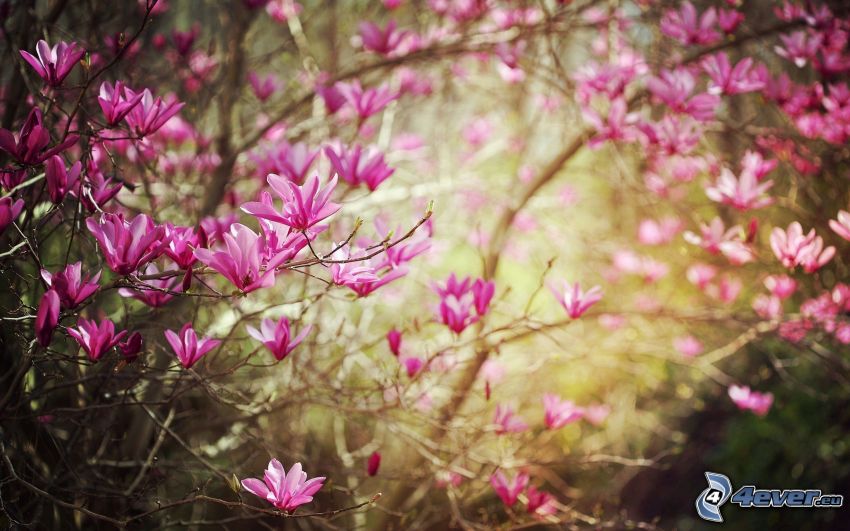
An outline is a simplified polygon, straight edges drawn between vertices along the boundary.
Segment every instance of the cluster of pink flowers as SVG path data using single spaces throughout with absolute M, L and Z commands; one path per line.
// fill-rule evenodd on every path
M 506 507 L 514 507 L 520 496 L 525 491 L 527 513 L 542 517 L 554 514 L 558 511 L 557 502 L 552 494 L 540 490 L 529 484 L 530 479 L 527 473 L 519 472 L 510 480 L 501 470 L 497 470 L 490 478 L 490 483 L 497 495 Z

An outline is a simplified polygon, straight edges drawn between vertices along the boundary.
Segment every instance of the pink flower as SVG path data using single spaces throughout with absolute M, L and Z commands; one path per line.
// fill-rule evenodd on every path
M 98 242 L 109 267 L 115 272 L 122 275 L 128 275 L 138 270 L 141 266 L 160 255 L 166 243 L 162 241 L 164 233 L 163 227 L 155 225 L 152 219 L 144 214 L 139 214 L 130 222 L 124 220 L 123 215 L 104 213 L 98 222 L 91 218 L 86 219 L 86 225 Z
M 490 478 L 491 485 L 506 507 L 511 507 L 515 504 L 520 493 L 528 486 L 529 476 L 524 473 L 518 473 L 513 479 L 509 481 L 501 470 L 497 470 Z
M 258 100 L 264 102 L 270 98 L 275 92 L 277 92 L 283 88 L 283 83 L 273 74 L 269 74 L 261 78 L 255 71 L 251 71 L 248 75 L 249 82 L 254 93 Z
M 756 73 L 749 71 L 753 65 L 753 58 L 747 57 L 738 62 L 733 68 L 726 53 L 721 52 L 704 58 L 701 65 L 711 80 L 708 90 L 709 94 L 724 94 L 731 95 L 761 90 L 764 86 L 764 82 L 757 78 Z
M 311 166 L 321 151 L 317 149 L 311 149 L 307 144 L 302 142 L 291 144 L 285 141 L 281 141 L 263 153 L 251 155 L 261 175 L 267 175 L 271 173 L 282 175 L 297 184 L 303 183 L 306 176 Z
M 45 293 L 40 303 L 35 322 L 35 332 L 38 344 L 46 349 L 50 344 L 53 332 L 58 324 L 59 320 L 60 303 L 58 295 L 55 290 L 50 289 Z
M 103 82 L 100 87 L 98 101 L 109 126 L 115 126 L 131 112 L 142 99 L 145 93 L 138 93 L 128 99 L 124 93 L 124 84 L 120 81 L 116 81 L 113 87 L 107 82 Z
M 12 197 L 7 196 L 0 198 L 0 235 L 4 232 L 7 227 L 19 216 L 24 206 L 24 200 L 20 199 L 13 201 Z
M 583 410 L 573 402 L 568 400 L 562 400 L 556 395 L 548 393 L 543 396 L 544 412 L 544 421 L 546 426 L 550 429 L 558 429 L 583 418 Z
M 165 103 L 160 96 L 155 99 L 147 88 L 142 91 L 142 96 L 138 104 L 133 107 L 125 116 L 125 120 L 130 127 L 138 136 L 143 137 L 157 131 L 185 105 L 181 102 L 173 101 Z M 130 102 L 138 95 L 128 87 L 124 87 L 125 98 Z
M 377 475 L 380 466 L 381 460 L 381 454 L 375 450 L 368 459 L 367 466 L 367 474 L 371 477 Z
M 809 233 L 804 235 L 801 224 L 795 221 L 791 223 L 785 231 L 777 227 L 771 232 L 770 245 L 775 254 L 785 267 L 792 269 L 798 266 L 803 266 L 805 272 L 810 273 L 814 272 L 831 260 L 835 253 L 835 248 L 831 246 L 824 249 L 823 244 L 823 239 L 815 234 L 815 229 L 811 229 Z
M 45 40 L 39 40 L 36 47 L 38 57 L 20 49 L 20 55 L 36 72 L 48 86 L 57 87 L 61 85 L 64 80 L 86 52 L 74 42 L 70 43 L 60 42 L 51 48 Z
M 797 283 L 794 279 L 786 275 L 770 275 L 764 279 L 764 285 L 771 293 L 773 295 L 783 300 L 789 297 L 796 291 Z
M 359 31 L 362 41 L 364 49 L 369 50 L 384 55 L 389 55 L 396 50 L 408 35 L 408 32 L 402 31 L 397 31 L 397 26 L 395 20 L 390 20 L 387 24 L 386 28 L 382 29 L 374 23 L 369 21 L 364 21 L 359 24 Z
M 765 195 L 774 183 L 769 180 L 760 183 L 754 172 L 743 170 L 738 178 L 727 168 L 722 168 L 721 173 L 715 184 L 705 189 L 707 197 L 714 201 L 732 206 L 741 211 L 763 208 L 773 203 L 773 198 Z
M 755 257 L 752 249 L 746 240 L 744 231 L 739 225 L 726 230 L 722 219 L 716 217 L 708 224 L 700 223 L 700 235 L 687 230 L 683 235 L 685 240 L 690 243 L 701 247 L 712 254 L 720 253 L 727 257 L 732 264 L 739 265 L 753 261 Z
M 528 424 L 524 422 L 521 418 L 516 415 L 514 409 L 508 405 L 500 404 L 496 406 L 493 422 L 496 426 L 496 434 L 501 435 L 508 433 L 518 433 L 528 430 Z
M 355 80 L 349 83 L 341 82 L 336 83 L 334 87 L 345 100 L 354 110 L 361 119 L 365 119 L 381 111 L 391 102 L 398 98 L 398 94 L 393 92 L 386 84 L 376 88 L 363 89 L 359 81 Z
M 358 144 L 348 148 L 341 146 L 337 148 L 330 147 L 325 148 L 325 152 L 338 176 L 344 181 L 353 186 L 364 184 L 373 192 L 380 184 L 391 176 L 395 170 L 386 165 L 383 154 L 374 148 L 364 148 Z
M 838 214 L 836 220 L 829 220 L 829 226 L 834 232 L 844 239 L 850 241 L 850 215 L 847 211 L 841 210 Z
M 70 172 L 66 169 L 65 164 L 60 156 L 55 155 L 47 160 L 45 171 L 45 178 L 49 195 L 53 203 L 57 204 L 61 203 L 69 191 L 76 187 L 82 167 L 82 163 L 78 161 L 71 166 Z
M 601 425 L 608 416 L 610 415 L 611 409 L 608 405 L 602 404 L 595 404 L 582 408 L 584 419 L 594 425 Z
M 283 201 L 283 209 L 280 213 L 272 206 L 259 202 L 249 202 L 242 206 L 242 210 L 256 217 L 284 224 L 298 230 L 305 230 L 335 213 L 342 207 L 328 200 L 337 182 L 336 176 L 320 191 L 318 176 L 311 177 L 303 186 L 299 186 L 284 178 L 274 174 L 269 174 L 267 180 L 269 184 L 275 192 Z
M 613 100 L 610 104 L 607 119 L 603 119 L 597 112 L 589 108 L 583 108 L 582 113 L 584 120 L 595 128 L 597 133 L 588 143 L 589 148 L 595 149 L 608 140 L 615 141 L 632 142 L 638 139 L 638 131 L 635 126 L 638 118 L 636 114 L 628 112 L 626 100 L 621 97 Z
M 194 248 L 203 247 L 206 245 L 204 238 L 191 227 L 176 226 L 167 221 L 164 226 L 164 237 L 168 244 L 164 249 L 164 254 L 173 261 L 181 269 L 186 270 L 192 267 L 196 260 L 194 253 Z
M 133 332 L 127 339 L 126 341 L 118 343 L 118 347 L 125 359 L 129 362 L 131 362 L 137 358 L 143 347 L 143 342 L 141 334 L 138 332 Z
M 720 103 L 720 99 L 717 95 L 705 94 L 698 94 L 691 97 L 696 84 L 694 76 L 687 69 L 678 69 L 673 71 L 667 70 L 662 70 L 659 77 L 651 77 L 647 82 L 647 87 L 651 93 L 673 111 L 679 113 L 687 114 L 700 121 L 707 121 L 714 118 L 716 109 Z
M 688 267 L 686 274 L 686 279 L 702 291 L 709 283 L 717 274 L 717 268 L 711 265 L 702 263 L 695 263 Z
M 717 285 L 711 285 L 706 288 L 706 294 L 728 304 L 732 302 L 737 298 L 742 288 L 742 282 L 739 278 L 725 275 L 718 281 Z
M 304 327 L 300 333 L 296 336 L 292 338 L 289 321 L 286 317 L 282 317 L 276 322 L 268 318 L 263 319 L 259 330 L 251 326 L 246 327 L 250 336 L 259 341 L 269 349 L 278 361 L 282 360 L 290 354 L 303 340 L 312 329 L 311 325 Z
M 704 350 L 703 344 L 692 335 L 687 335 L 674 338 L 673 345 L 676 350 L 686 358 L 692 358 L 702 353 Z
M 453 272 L 444 284 L 435 285 L 434 289 L 441 297 L 438 315 L 442 323 L 449 327 L 453 331 L 459 334 L 468 326 L 475 323 L 488 311 L 490 302 L 494 293 L 495 287 L 494 282 L 486 282 L 482 279 L 477 279 L 474 283 L 468 276 L 459 282 Z
M 602 298 L 602 291 L 600 286 L 594 286 L 586 292 L 582 291 L 578 281 L 571 286 L 568 282 L 562 280 L 562 287 L 559 289 L 553 286 L 549 286 L 551 290 L 560 304 L 564 307 L 571 319 L 577 319 Z
M 718 25 L 726 34 L 732 34 L 745 18 L 744 14 L 734 9 L 719 9 L 717 13 Z
M 56 292 L 63 308 L 72 309 L 79 305 L 98 290 L 101 273 L 99 270 L 94 276 L 82 277 L 82 263 L 78 261 L 65 267 L 62 271 L 52 274 L 46 270 L 41 269 L 41 277 L 50 288 Z
M 422 370 L 425 364 L 421 358 L 414 356 L 407 356 L 403 357 L 399 356 L 399 361 L 404 367 L 408 377 L 412 378 Z
M 753 301 L 752 306 L 757 315 L 763 319 L 771 320 L 779 318 L 782 314 L 782 302 L 780 298 L 774 295 L 759 294 Z
M 132 288 L 121 288 L 117 291 L 121 297 L 134 298 L 153 308 L 157 308 L 163 306 L 173 299 L 175 293 L 179 293 L 183 291 L 182 285 L 180 285 L 181 276 L 176 275 L 171 277 L 158 278 L 145 280 L 143 285 Z M 144 267 L 142 275 L 156 275 L 160 273 L 159 268 L 153 263 L 149 263 Z M 175 266 L 172 264 L 170 269 L 165 269 L 176 271 Z
M 9 130 L 0 128 L 0 149 L 7 152 L 13 159 L 24 165 L 34 165 L 39 164 L 51 157 L 67 149 L 78 141 L 79 136 L 71 134 L 66 137 L 64 141 L 51 148 L 45 150 L 50 142 L 50 133 L 43 125 L 43 121 L 40 109 L 33 107 L 17 135 L 13 135 Z M 8 183 L 4 182 L 3 185 L 9 188 Z
M 399 356 L 401 350 L 402 338 L 402 333 L 394 328 L 387 333 L 386 338 L 390 349 L 393 354 L 397 357 Z
M 222 235 L 225 245 L 224 249 L 216 251 L 200 248 L 194 250 L 195 257 L 201 262 L 220 273 L 245 294 L 261 288 L 274 286 L 276 269 L 287 257 L 286 253 L 281 253 L 267 260 L 264 256 L 265 248 L 265 238 L 255 233 L 250 228 L 238 223 L 231 225 L 230 231 Z
M 557 508 L 555 504 L 555 498 L 550 493 L 540 490 L 533 486 L 529 486 L 526 493 L 527 501 L 527 513 L 542 517 L 551 515 L 557 513 Z
M 127 334 L 127 330 L 115 333 L 115 325 L 110 319 L 103 319 L 99 325 L 93 320 L 89 320 L 80 318 L 76 329 L 72 328 L 67 329 L 69 335 L 76 340 L 79 345 L 85 350 L 91 360 L 96 362 L 102 357 L 104 353 L 116 345 Z
M 822 44 L 822 34 L 818 33 L 810 34 L 804 31 L 795 31 L 789 35 L 783 34 L 779 36 L 783 44 L 782 46 L 775 46 L 774 49 L 778 55 L 792 62 L 799 68 L 804 67 L 809 60 L 815 58 Z
M 761 393 L 753 391 L 747 386 L 731 385 L 728 390 L 728 394 L 739 409 L 752 411 L 759 416 L 763 416 L 767 414 L 773 402 L 773 397 L 772 393 Z
M 240 482 L 247 491 L 271 503 L 277 508 L 287 512 L 291 512 L 301 505 L 311 502 L 315 493 L 322 488 L 325 477 L 318 477 L 307 480 L 307 475 L 303 471 L 300 463 L 294 464 L 288 473 L 277 459 L 272 459 L 265 472 L 263 480 L 252 478 L 244 479 Z
M 270 0 L 266 6 L 266 11 L 271 18 L 277 22 L 280 23 L 286 22 L 289 18 L 296 16 L 302 11 L 302 6 L 294 0 Z
M 75 190 L 70 190 L 71 194 L 78 197 L 89 212 L 95 212 L 101 209 L 109 201 L 115 197 L 121 190 L 123 186 L 121 182 L 105 177 L 101 171 L 89 161 L 87 174 L 86 178 L 83 182 L 82 190 L 80 194 Z
M 663 218 L 660 220 L 645 219 L 640 222 L 638 230 L 638 241 L 645 245 L 661 245 L 671 242 L 674 238 L 682 229 L 682 222 L 677 218 L 672 216 Z
M 165 330 L 164 335 L 174 351 L 182 365 L 186 368 L 190 368 L 204 355 L 219 345 L 222 341 L 205 337 L 199 339 L 196 332 L 192 327 L 191 323 L 186 323 L 177 334 L 171 330 Z
M 675 39 L 685 45 L 705 45 L 715 43 L 722 37 L 714 28 L 717 16 L 715 8 L 709 8 L 699 17 L 696 9 L 690 1 L 686 1 L 681 4 L 680 10 L 666 10 L 661 20 L 660 26 L 662 33 Z

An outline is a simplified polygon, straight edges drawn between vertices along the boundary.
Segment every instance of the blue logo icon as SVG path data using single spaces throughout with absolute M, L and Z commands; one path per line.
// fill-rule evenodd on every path
M 732 486 L 728 477 L 721 474 L 710 472 L 704 472 L 709 486 L 700 495 L 696 501 L 696 507 L 698 515 L 703 519 L 714 522 L 722 522 L 723 518 L 720 512 L 720 507 L 728 500 L 732 493 Z
M 719 508 L 727 501 L 742 508 L 799 507 L 807 507 L 828 509 L 833 508 L 839 508 L 843 506 L 843 496 L 836 494 L 824 494 L 821 490 L 811 489 L 787 489 L 783 490 L 775 489 L 759 489 L 752 485 L 746 485 L 739 488 L 733 495 L 733 488 L 728 477 L 722 474 L 711 472 L 704 472 L 709 485 L 696 500 L 696 507 L 698 515 L 705 520 L 713 522 L 724 522 Z

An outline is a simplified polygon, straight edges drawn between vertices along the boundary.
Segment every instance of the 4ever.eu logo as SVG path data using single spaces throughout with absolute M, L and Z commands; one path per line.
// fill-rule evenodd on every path
M 720 507 L 728 501 L 743 508 L 798 507 L 823 508 L 840 508 L 843 504 L 843 496 L 834 494 L 823 494 L 821 490 L 811 489 L 804 490 L 800 489 L 759 489 L 752 485 L 743 486 L 733 493 L 733 489 L 730 479 L 722 474 L 711 472 L 704 472 L 709 486 L 696 499 L 696 507 L 698 515 L 703 519 L 713 522 L 723 522 Z

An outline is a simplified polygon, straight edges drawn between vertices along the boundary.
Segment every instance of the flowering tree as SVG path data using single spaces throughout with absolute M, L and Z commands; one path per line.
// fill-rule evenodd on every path
M 481 529 L 552 524 L 595 527 L 653 526 L 650 506 L 618 497 L 652 481 L 643 470 L 680 463 L 674 456 L 696 445 L 687 420 L 715 413 L 753 425 L 789 427 L 773 404 L 794 405 L 807 380 L 833 382 L 836 396 L 847 397 L 846 360 L 836 352 L 850 344 L 850 285 L 844 283 L 850 226 L 845 144 L 850 136 L 850 22 L 842 2 L 605 2 L 461 0 L 350 2 L 252 0 L 205 2 L 202 16 L 176 1 L 140 0 L 106 10 L 64 1 L 3 3 L 2 128 L 0 132 L 0 342 L 0 506 L 9 525 L 128 527 L 279 524 L 295 517 L 308 526 Z

